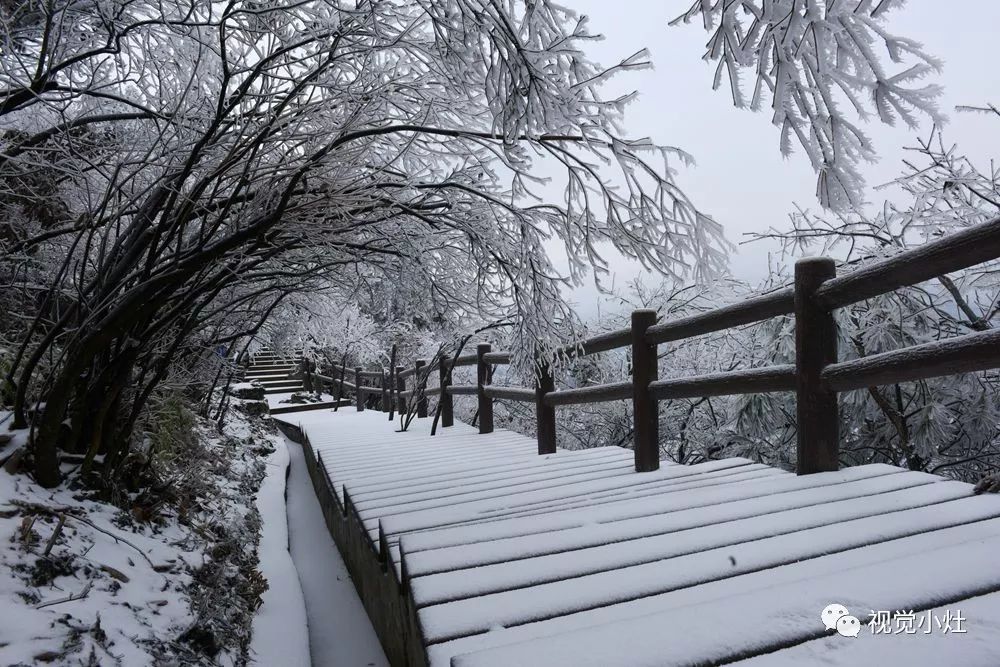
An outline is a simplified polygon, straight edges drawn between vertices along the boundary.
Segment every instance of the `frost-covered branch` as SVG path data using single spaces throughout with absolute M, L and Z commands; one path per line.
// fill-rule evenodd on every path
M 875 115 L 880 122 L 893 126 L 899 119 L 915 130 L 922 115 L 939 124 L 943 119 L 935 103 L 942 90 L 936 85 L 923 83 L 927 76 L 941 70 L 941 63 L 914 41 L 888 32 L 890 12 L 901 8 L 905 0 L 864 0 L 853 2 L 834 0 L 697 0 L 674 24 L 700 18 L 706 31 L 711 33 L 704 58 L 717 63 L 713 87 L 728 86 L 736 107 L 758 110 L 770 101 L 773 124 L 780 128 L 780 148 L 783 155 L 791 154 L 795 143 L 804 151 L 818 175 L 817 196 L 823 208 L 841 210 L 864 203 L 864 181 L 858 169 L 859 164 L 877 160 L 876 148 L 859 125 Z M 744 80 L 747 74 L 752 82 L 748 100 Z

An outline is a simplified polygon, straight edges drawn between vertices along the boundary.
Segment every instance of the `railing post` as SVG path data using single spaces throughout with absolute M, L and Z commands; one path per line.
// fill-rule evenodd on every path
M 646 330 L 656 323 L 657 311 L 645 309 L 633 311 L 631 318 L 632 352 L 634 440 L 634 451 L 635 471 L 640 472 L 656 471 L 659 467 L 658 404 L 651 394 L 648 386 L 658 378 L 657 345 L 649 343 L 646 339 Z
M 381 372 L 380 382 L 381 388 L 381 411 L 388 413 L 390 410 L 390 403 L 389 388 L 385 371 L 384 368 Z
M 839 470 L 839 421 L 837 393 L 825 386 L 821 379 L 821 373 L 824 367 L 837 361 L 837 328 L 832 312 L 822 307 L 814 297 L 816 289 L 824 282 L 836 276 L 836 263 L 830 258 L 819 257 L 801 259 L 795 263 L 795 313 L 797 432 L 797 471 L 799 475 Z
M 427 363 L 426 360 L 418 359 L 415 363 L 414 395 L 417 396 L 417 418 L 427 418 L 426 384 L 426 379 L 424 376 L 424 369 Z
M 402 416 L 406 411 L 406 402 L 403 393 L 405 390 L 405 379 L 401 375 L 405 369 L 401 366 L 396 366 L 395 371 L 396 384 L 397 412 Z
M 479 419 L 479 430 L 480 434 L 492 433 L 494 429 L 493 406 L 493 399 L 485 394 L 485 388 L 489 383 L 489 365 L 484 359 L 484 355 L 491 351 L 491 345 L 487 343 L 477 344 L 476 352 L 477 358 L 477 392 Z
M 335 412 L 339 411 L 340 402 L 344 397 L 343 384 L 346 380 L 346 372 L 347 374 L 346 361 L 341 366 L 340 382 L 338 384 L 335 380 L 336 390 L 336 399 L 334 403 L 334 410 Z
M 552 454 L 556 452 L 556 429 L 555 408 L 544 404 L 545 394 L 554 391 L 554 381 L 549 364 L 539 357 L 538 364 L 535 393 L 537 445 L 539 455 Z
M 338 368 L 335 364 L 331 370 L 331 393 L 334 399 L 335 407 L 341 398 L 341 387 L 338 381 Z
M 356 393 L 356 407 L 358 412 L 364 411 L 364 393 L 362 389 L 362 367 L 358 366 L 355 369 Z
M 450 366 L 449 359 L 445 357 L 440 358 L 439 373 L 439 383 L 440 389 L 439 400 L 441 416 L 441 423 L 442 427 L 452 427 L 454 422 L 453 413 L 453 398 L 451 394 L 447 393 L 446 388 L 451 384 L 451 379 L 448 366 Z
M 300 359 L 299 366 L 302 371 L 302 375 L 301 380 L 302 384 L 302 388 L 306 393 L 310 393 L 312 389 L 310 366 L 310 362 L 304 357 L 304 352 Z

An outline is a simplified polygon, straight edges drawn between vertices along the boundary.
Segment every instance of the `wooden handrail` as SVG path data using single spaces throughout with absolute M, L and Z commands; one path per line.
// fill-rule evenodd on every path
M 816 297 L 824 307 L 831 310 L 957 271 L 965 269 L 1000 257 L 1000 216 L 989 222 L 974 226 L 866 266 L 843 276 L 829 280 L 817 289 Z
M 573 343 L 561 346 L 555 350 L 556 354 L 572 357 L 582 357 L 626 347 L 630 344 L 631 329 L 621 329 L 601 334 Z M 499 365 L 510 364 L 513 356 L 513 352 L 505 351 L 503 352 L 490 352 L 484 356 L 484 360 L 490 364 Z
M 535 390 L 516 387 L 508 387 L 489 385 L 484 388 L 484 393 L 488 396 L 494 399 L 509 400 L 519 402 L 535 402 Z
M 368 379 L 376 379 L 380 380 L 382 376 L 382 371 L 362 371 L 361 376 Z M 338 379 L 342 371 L 339 367 L 335 367 L 330 371 L 333 377 L 329 380 Z M 346 369 L 346 375 L 354 375 L 355 373 L 354 369 Z
M 545 394 L 544 403 L 553 407 L 565 405 L 581 404 L 631 399 L 633 392 L 633 384 L 629 382 L 620 382 L 569 389 L 550 392 Z
M 950 375 L 1000 368 L 1000 328 L 988 331 L 972 333 L 959 337 L 932 342 L 830 365 L 822 370 L 822 379 L 834 391 L 844 391 Z
M 403 401 L 417 395 L 416 387 L 406 390 L 405 379 L 414 377 L 414 385 L 437 370 L 440 386 L 423 390 L 422 397 L 439 396 L 442 427 L 453 424 L 452 396 L 477 396 L 482 434 L 492 431 L 493 400 L 535 402 L 539 455 L 556 452 L 555 411 L 556 406 L 632 399 L 633 405 L 636 471 L 654 470 L 659 466 L 658 401 L 709 396 L 796 391 L 798 473 L 803 474 L 833 470 L 839 466 L 838 392 L 941 376 L 1000 368 L 1000 330 L 989 330 L 843 362 L 837 360 L 837 334 L 833 311 L 838 308 L 1000 257 L 1000 218 L 995 219 L 838 277 L 832 259 L 806 258 L 795 263 L 795 285 L 737 303 L 671 321 L 657 322 L 657 313 L 648 310 L 633 312 L 631 327 L 600 334 L 556 349 L 557 354 L 574 357 L 631 347 L 632 381 L 556 390 L 549 366 L 539 358 L 535 389 L 490 385 L 492 366 L 512 363 L 512 352 L 491 350 L 487 343 L 478 344 L 476 353 L 440 359 L 430 366 L 422 359 L 409 369 L 396 368 L 394 387 L 357 387 L 362 378 L 383 378 L 383 372 L 335 368 L 332 377 L 312 375 L 325 383 L 353 372 L 357 382 L 342 385 L 356 392 L 359 411 L 365 394 L 395 392 L 402 412 Z M 795 318 L 796 363 L 658 380 L 657 345 L 791 315 Z M 475 385 L 453 385 L 449 374 L 452 368 L 476 365 L 478 378 Z M 426 416 L 426 400 L 417 415 Z
M 626 328 L 596 335 L 578 342 L 565 345 L 557 349 L 557 353 L 571 356 L 586 356 L 621 348 L 628 347 L 631 343 L 631 329 Z
M 468 354 L 454 358 L 454 367 L 458 367 L 476 365 L 477 361 L 477 357 L 476 354 Z M 451 358 L 446 359 L 450 364 Z
M 483 356 L 484 360 L 488 363 L 496 365 L 505 365 L 511 363 L 512 354 L 509 352 L 491 352 Z
M 794 309 L 794 289 L 786 288 L 767 295 L 752 298 L 745 301 L 672 321 L 654 325 L 647 330 L 646 338 L 650 343 L 657 344 L 680 340 L 754 323 L 775 317 L 791 314 Z
M 795 391 L 795 365 L 779 365 L 763 368 L 749 369 L 654 381 L 650 385 L 650 391 L 657 400 L 662 400 L 727 395 Z

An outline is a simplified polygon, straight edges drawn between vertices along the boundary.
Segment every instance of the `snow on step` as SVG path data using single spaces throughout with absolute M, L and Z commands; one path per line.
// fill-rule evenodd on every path
M 714 479 L 710 475 L 727 468 L 739 468 L 726 474 L 728 482 L 743 475 L 764 475 L 779 477 L 787 473 L 741 459 L 728 459 L 694 466 L 668 466 L 654 472 L 639 474 L 633 470 L 610 479 L 587 481 L 525 493 L 519 493 L 451 506 L 445 510 L 417 512 L 388 516 L 383 519 L 383 528 L 389 534 L 397 534 L 462 522 L 481 521 L 531 509 L 548 511 L 559 505 L 559 501 L 571 500 L 585 505 L 591 495 L 597 496 L 602 503 L 606 498 L 625 495 L 632 486 L 655 485 L 657 495 L 669 490 L 669 485 L 657 484 L 666 481 L 672 483 L 697 482 L 701 478 Z
M 396 513 L 382 517 L 382 529 L 393 546 L 405 535 L 399 532 L 401 524 L 409 531 L 423 528 L 432 529 L 443 526 L 470 526 L 477 523 L 492 523 L 510 517 L 519 517 L 525 514 L 551 513 L 563 511 L 561 506 L 568 499 L 582 505 L 597 505 L 606 485 L 596 486 L 589 480 L 569 480 L 533 493 L 517 493 L 512 490 L 484 499 L 480 498 L 459 504 L 442 505 L 436 508 L 409 513 Z M 745 465 L 747 461 L 729 460 L 734 464 L 731 469 L 696 474 L 688 470 L 683 474 L 673 475 L 673 484 L 665 486 L 662 479 L 655 479 L 647 472 L 650 485 L 654 483 L 659 493 L 678 492 L 701 486 L 712 486 L 723 483 L 735 483 L 759 478 L 781 476 L 781 472 L 757 464 Z M 599 482 L 624 483 L 635 479 L 636 474 L 629 467 L 628 479 L 621 476 L 606 477 Z M 589 495 L 596 495 L 599 499 L 591 499 Z M 683 471 L 683 466 L 675 466 Z
M 963 525 L 958 534 L 940 532 L 931 548 L 910 549 L 891 561 L 852 567 L 850 563 L 824 575 L 698 604 L 454 657 L 451 663 L 454 667 L 495 667 L 545 665 L 583 667 L 637 667 L 716 662 L 767 652 L 775 647 L 825 636 L 819 612 L 834 599 L 851 609 L 927 609 L 998 590 L 997 573 L 983 563 L 992 563 L 1000 546 L 1000 519 Z M 872 637 L 859 638 L 853 641 L 876 641 Z
M 550 491 L 566 486 L 573 486 L 592 481 L 601 480 L 613 485 L 619 481 L 614 478 L 626 476 L 633 472 L 631 463 L 622 461 L 612 466 L 603 466 L 593 470 L 587 468 L 556 471 L 532 481 L 522 481 L 508 478 L 464 488 L 410 495 L 404 495 L 387 500 L 383 498 L 368 502 L 364 500 L 356 501 L 362 518 L 375 515 L 419 512 L 417 511 L 445 506 L 452 508 L 458 503 L 479 500 L 490 500 L 540 490 Z
M 722 524 L 750 517 L 762 516 L 854 498 L 861 498 L 937 481 L 935 477 L 918 473 L 902 473 L 783 492 L 778 491 L 742 501 L 697 508 L 678 508 L 654 514 L 619 520 L 588 521 L 584 514 L 579 518 L 586 523 L 571 526 L 569 517 L 556 516 L 552 519 L 563 519 L 562 524 L 544 532 L 523 534 L 525 520 L 517 519 L 487 524 L 475 541 L 433 548 L 434 541 L 423 540 L 424 550 L 416 549 L 421 543 L 420 538 L 441 538 L 438 533 L 421 533 L 403 538 L 407 555 L 407 566 L 411 577 L 529 558 L 629 540 L 641 537 Z M 759 490 L 773 489 L 774 483 L 769 480 L 758 483 Z
M 546 473 L 553 468 L 549 463 L 561 464 L 568 468 L 588 468 L 607 465 L 616 461 L 632 461 L 632 454 L 618 447 L 601 447 L 575 452 L 570 457 L 566 451 L 492 466 L 488 471 L 482 471 L 481 467 L 472 462 L 450 471 L 415 478 L 412 474 L 398 473 L 381 477 L 353 487 L 355 493 L 372 487 L 368 498 L 373 499 L 398 494 L 394 482 L 408 482 L 407 492 L 416 493 L 457 488 L 505 478 L 512 478 L 524 481 L 532 479 L 539 472 Z
M 428 641 L 435 642 L 486 631 L 497 625 L 509 626 L 553 617 L 695 585 L 745 572 L 750 572 L 906 536 L 1000 516 L 1000 499 L 993 497 L 975 497 L 938 504 L 932 512 L 922 508 L 897 512 L 890 517 L 875 516 L 724 547 L 691 552 L 639 565 L 604 571 L 584 577 L 569 579 L 427 607 L 421 610 L 421 618 Z
M 703 603 L 728 599 L 794 582 L 808 587 L 811 580 L 870 565 L 880 565 L 890 569 L 896 567 L 893 560 L 951 543 L 955 544 L 986 535 L 995 535 L 998 527 L 994 525 L 971 524 L 969 531 L 965 526 L 922 534 L 785 565 L 636 600 L 509 628 L 497 626 L 489 632 L 429 646 L 428 651 L 432 667 L 448 667 L 453 656 L 559 634 L 583 628 L 590 628 L 679 608 L 694 608 Z M 948 564 L 939 563 L 925 572 L 911 573 L 910 589 L 929 572 Z M 834 593 L 815 613 L 814 619 L 819 620 L 819 611 L 833 600 L 846 604 L 848 599 Z M 803 622 L 802 627 L 811 628 L 816 626 Z M 721 633 L 723 626 L 711 624 Z M 900 608 L 913 608 L 904 604 Z
M 967 485 L 956 483 L 931 484 L 927 489 L 915 487 L 873 497 L 831 502 L 821 507 L 808 507 L 734 521 L 720 529 L 721 522 L 701 521 L 702 525 L 682 531 L 666 531 L 642 536 L 619 539 L 613 533 L 622 524 L 612 524 L 589 531 L 594 546 L 572 548 L 572 558 L 568 559 L 564 551 L 542 556 L 518 559 L 415 578 L 412 582 L 414 597 L 418 607 L 582 576 L 663 560 L 683 555 L 842 522 L 848 520 L 890 513 L 957 499 L 967 495 Z M 674 521 L 684 521 L 684 516 L 674 516 Z M 634 530 L 640 526 L 628 526 Z
M 921 665 L 952 665 L 960 661 L 963 667 L 996 667 L 998 654 L 997 639 L 1000 635 L 1000 593 L 993 593 L 929 610 L 933 625 L 932 632 L 928 633 L 921 629 L 914 633 L 872 634 L 869 629 L 864 629 L 858 641 L 847 641 L 838 635 L 809 641 L 788 649 L 766 654 L 737 663 L 741 667 L 796 667 L 813 664 L 849 667 L 878 664 Z M 960 633 L 945 633 L 932 619 L 943 619 L 949 611 L 953 617 L 959 611 L 964 619 Z M 920 615 L 926 618 L 927 611 Z
M 619 472 L 632 468 L 632 460 L 613 461 L 606 457 L 553 456 L 540 459 L 540 463 L 549 465 L 537 465 L 522 471 L 503 466 L 503 470 L 479 473 L 471 472 L 465 477 L 429 485 L 420 483 L 426 481 L 426 477 L 401 481 L 394 485 L 380 486 L 365 493 L 352 485 L 350 490 L 356 499 L 363 493 L 363 500 L 358 503 L 364 517 L 365 512 L 395 505 L 407 504 L 410 510 L 417 509 L 418 504 L 444 497 L 456 503 L 464 497 L 494 489 L 527 490 L 531 488 L 550 488 L 565 480 L 567 474 L 575 475 L 574 480 L 607 475 L 609 471 Z M 391 492 L 382 492 L 386 488 L 391 488 Z
M 727 504 L 730 511 L 737 511 L 746 504 L 740 501 L 806 489 L 839 484 L 904 472 L 900 468 L 884 465 L 871 465 L 846 469 L 835 473 L 799 477 L 790 475 L 775 479 L 762 480 L 752 484 L 690 491 L 677 496 L 654 497 L 638 504 L 630 500 L 603 503 L 593 507 L 503 522 L 410 534 L 403 537 L 407 555 L 424 550 L 490 541 L 507 537 L 535 535 L 593 524 L 653 516 L 689 508 Z

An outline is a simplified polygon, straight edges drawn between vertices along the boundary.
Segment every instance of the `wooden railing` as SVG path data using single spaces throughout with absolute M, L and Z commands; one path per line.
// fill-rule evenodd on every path
M 475 354 L 442 359 L 429 366 L 427 360 L 417 360 L 411 369 L 396 368 L 394 373 L 354 371 L 355 384 L 343 382 L 343 389 L 357 390 L 357 409 L 362 410 L 364 393 L 382 393 L 384 410 L 388 410 L 394 393 L 401 409 L 414 394 L 421 400 L 416 407 L 419 418 L 427 415 L 426 396 L 440 394 L 441 425 L 453 425 L 453 395 L 476 395 L 480 434 L 493 431 L 493 403 L 496 399 L 536 404 L 538 454 L 556 452 L 555 407 L 618 400 L 633 401 L 635 470 L 653 471 L 659 467 L 658 400 L 772 392 L 795 392 L 797 407 L 797 473 L 804 474 L 837 470 L 839 463 L 839 435 L 838 392 L 1000 367 L 1000 330 L 989 330 L 843 362 L 838 361 L 836 327 L 833 314 L 836 309 L 1000 257 L 1000 217 L 838 277 L 833 259 L 809 258 L 796 262 L 793 286 L 732 305 L 672 321 L 658 322 L 655 310 L 633 311 L 630 327 L 602 334 L 561 348 L 563 354 L 582 356 L 631 347 L 632 377 L 629 381 L 555 391 L 553 377 L 547 365 L 540 365 L 534 389 L 490 386 L 491 366 L 511 363 L 512 352 L 492 351 L 489 344 L 478 344 Z M 658 380 L 657 347 L 662 344 L 789 315 L 795 315 L 795 364 L 750 369 Z M 477 385 L 452 385 L 450 371 L 454 367 L 477 366 Z M 440 388 L 426 389 L 427 377 L 438 369 Z M 365 379 L 379 380 L 378 386 L 362 386 Z M 342 376 L 352 372 L 345 368 L 333 372 Z M 412 388 L 406 391 L 406 380 L 413 377 Z

